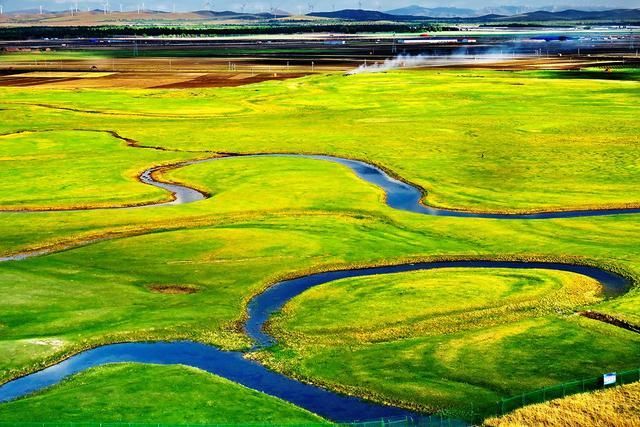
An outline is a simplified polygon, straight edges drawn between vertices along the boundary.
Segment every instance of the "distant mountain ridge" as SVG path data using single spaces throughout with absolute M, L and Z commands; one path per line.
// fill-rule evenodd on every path
M 523 21 L 568 21 L 583 20 L 587 21 L 592 20 L 613 20 L 628 21 L 640 19 L 640 9 L 617 9 L 602 11 L 589 11 L 573 10 L 572 9 L 557 12 L 537 11 L 506 17 L 502 19 L 513 19 Z
M 425 16 L 436 18 L 471 18 L 479 16 L 494 15 L 517 15 L 528 12 L 532 12 L 534 9 L 521 6 L 504 6 L 484 7 L 481 9 L 476 9 L 453 7 L 434 7 L 432 8 L 414 5 L 385 11 L 385 13 L 392 15 L 402 15 Z M 548 10 L 546 8 L 534 10 Z
M 415 18 L 413 17 L 404 17 L 400 15 L 395 15 L 373 10 L 353 9 L 345 9 L 331 12 L 314 12 L 307 14 L 310 16 L 358 21 L 381 21 L 386 20 L 391 21 L 403 18 Z
M 485 22 L 489 23 L 510 22 L 521 22 L 526 23 L 539 22 L 588 21 L 640 22 L 640 9 L 618 9 L 599 11 L 564 10 L 556 12 L 544 11 L 537 11 L 522 13 L 514 15 L 504 15 L 493 13 L 477 16 L 451 16 L 417 15 L 411 13 L 423 13 L 432 9 L 428 9 L 412 6 L 407 8 L 395 9 L 394 12 L 401 12 L 400 14 L 358 9 L 347 9 L 330 12 L 317 12 L 309 14 L 309 16 L 358 21 L 400 21 L 419 20 L 467 22 Z M 448 13 L 441 9 L 438 13 Z M 470 11 L 465 9 L 457 9 L 461 11 Z M 454 8 L 445 8 L 450 10 L 457 10 Z
M 428 8 L 415 5 L 385 11 L 385 13 L 392 15 L 404 15 L 446 18 L 449 17 L 469 17 L 482 15 L 477 10 L 473 9 L 450 7 L 444 7 Z
M 600 7 L 584 7 L 577 10 L 569 6 L 553 5 L 535 8 L 524 6 L 513 6 L 509 5 L 495 6 L 489 6 L 477 9 L 452 7 L 436 7 L 430 8 L 417 5 L 408 6 L 384 11 L 385 13 L 393 15 L 404 15 L 439 18 L 467 18 L 494 15 L 513 16 L 536 12 L 561 12 L 569 10 L 583 12 L 605 12 L 609 10 L 617 10 L 613 8 L 609 9 Z
M 391 13 L 374 10 L 347 9 L 330 12 L 316 12 L 306 15 L 309 21 L 326 19 L 335 20 L 370 22 L 380 21 L 397 22 L 463 23 L 510 24 L 531 24 L 557 22 L 609 23 L 613 24 L 640 23 L 640 9 L 584 10 L 569 9 L 558 11 L 548 11 L 540 10 L 517 13 L 497 13 L 501 10 L 488 9 L 478 10 L 459 8 L 425 8 L 418 6 L 410 6 L 405 8 L 395 9 Z M 304 17 L 291 17 L 288 12 L 274 8 L 270 12 L 254 13 L 203 10 L 192 12 L 182 12 L 174 13 L 163 11 L 146 10 L 139 13 L 135 11 L 122 12 L 114 11 L 106 14 L 101 9 L 73 14 L 68 11 L 64 12 L 40 11 L 35 9 L 6 13 L 0 17 L 0 22 L 13 25 L 22 23 L 30 25 L 103 25 L 115 23 L 164 22 L 220 22 L 237 24 L 250 21 L 258 22 L 275 20 L 303 22 Z

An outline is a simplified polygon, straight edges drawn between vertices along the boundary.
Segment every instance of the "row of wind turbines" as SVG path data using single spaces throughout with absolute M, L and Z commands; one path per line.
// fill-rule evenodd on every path
M 76 0 L 74 1 L 70 1 L 69 11 L 72 16 L 76 15 L 80 13 L 80 0 Z M 102 7 L 102 12 L 105 14 L 109 14 L 115 12 L 109 0 L 104 0 Z M 144 1 L 136 5 L 135 11 L 139 14 L 155 9 L 151 8 L 147 9 Z M 211 1 L 205 1 L 202 5 L 205 11 L 214 11 L 214 3 Z M 312 13 L 315 11 L 315 7 L 314 3 L 307 3 L 307 13 Z M 265 9 L 263 5 L 254 5 L 254 9 L 260 13 L 264 13 Z M 278 8 L 271 6 L 268 10 L 274 16 L 277 14 Z M 303 13 L 304 6 L 298 4 L 297 9 L 298 15 L 302 15 Z M 240 13 L 245 13 L 247 5 L 245 2 L 240 5 Z M 120 3 L 117 9 L 121 13 L 125 12 L 124 4 Z M 0 3 L 0 15 L 4 15 L 4 5 Z M 171 12 L 176 13 L 176 3 L 173 1 Z M 363 5 L 363 0 L 358 0 L 358 9 L 362 9 Z M 43 15 L 45 11 L 42 5 L 39 8 L 39 14 Z M 87 6 L 85 11 L 90 12 L 91 7 Z M 335 4 L 331 7 L 335 10 Z M 132 11 L 134 10 L 127 9 L 126 11 Z

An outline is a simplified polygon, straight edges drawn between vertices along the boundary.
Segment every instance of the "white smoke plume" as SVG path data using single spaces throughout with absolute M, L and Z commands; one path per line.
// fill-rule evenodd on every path
M 382 72 L 395 69 L 425 67 L 438 67 L 450 65 L 462 65 L 485 64 L 498 63 L 519 58 L 513 54 L 505 53 L 499 50 L 478 54 L 455 53 L 450 55 L 400 55 L 393 58 L 387 59 L 382 62 L 366 62 L 355 69 L 346 74 L 351 74 Z

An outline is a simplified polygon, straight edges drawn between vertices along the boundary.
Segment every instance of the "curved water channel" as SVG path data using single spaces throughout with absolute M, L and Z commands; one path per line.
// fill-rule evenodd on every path
M 278 397 L 333 421 L 340 422 L 409 416 L 419 418 L 425 415 L 400 408 L 373 403 L 356 397 L 339 394 L 320 387 L 300 382 L 270 370 L 256 362 L 244 358 L 244 353 L 220 350 L 214 347 L 194 342 L 127 343 L 106 345 L 80 353 L 50 367 L 6 383 L 0 387 L 0 402 L 13 400 L 58 383 L 69 376 L 89 368 L 117 362 L 132 362 L 166 364 L 181 364 L 196 367 L 259 391 Z M 344 278 L 443 268 L 494 268 L 559 270 L 572 272 L 593 278 L 602 284 L 608 297 L 617 296 L 626 292 L 632 284 L 623 277 L 600 268 L 559 263 L 504 261 L 453 261 L 449 262 L 430 262 L 334 271 L 313 274 L 275 284 L 249 302 L 245 331 L 256 343 L 255 350 L 275 344 L 274 338 L 266 333 L 263 326 L 272 314 L 282 308 L 288 301 L 312 287 Z M 260 156 L 291 156 L 333 161 L 349 167 L 361 178 L 384 189 L 388 204 L 393 208 L 430 215 L 442 215 L 462 217 L 539 219 L 638 213 L 640 209 L 620 209 L 554 212 L 518 215 L 470 213 L 430 208 L 421 204 L 422 192 L 417 188 L 393 178 L 377 167 L 360 161 L 317 155 L 255 155 Z M 185 186 L 157 181 L 152 174 L 159 168 L 152 168 L 141 174 L 140 181 L 171 191 L 174 195 L 174 201 L 150 206 L 183 204 L 205 199 L 207 195 Z M 0 261 L 13 261 L 47 253 L 41 252 L 1 258 Z M 224 157 L 185 162 L 173 167 L 231 158 Z
M 405 409 L 368 402 L 356 397 L 343 395 L 316 386 L 303 383 L 270 370 L 256 362 L 244 358 L 241 352 L 224 351 L 208 345 L 186 341 L 182 342 L 128 343 L 107 345 L 83 352 L 43 370 L 17 379 L 0 386 L 0 402 L 13 400 L 58 383 L 68 376 L 90 368 L 116 362 L 132 362 L 166 364 L 181 364 L 196 367 L 259 391 L 278 397 L 333 421 L 340 422 L 409 416 L 418 419 L 426 416 Z M 251 300 L 248 307 L 248 318 L 245 323 L 245 331 L 256 343 L 255 350 L 275 344 L 274 338 L 265 332 L 263 326 L 273 313 L 283 307 L 288 301 L 312 287 L 344 278 L 443 268 L 482 268 L 547 269 L 573 272 L 599 280 L 608 296 L 617 296 L 629 290 L 630 283 L 621 276 L 595 267 L 556 263 L 501 261 L 453 261 L 449 262 L 430 262 L 325 272 L 279 282 Z
M 468 212 L 470 211 L 444 209 L 431 207 L 422 203 L 423 194 L 422 190 L 412 185 L 392 177 L 379 167 L 362 161 L 324 155 L 278 154 L 253 154 L 249 155 L 237 155 L 199 160 L 181 163 L 176 167 L 180 167 L 200 163 L 246 157 L 285 157 L 304 158 L 328 161 L 341 164 L 351 169 L 358 177 L 383 189 L 386 194 L 386 203 L 391 207 L 399 210 L 435 216 L 462 217 L 498 219 L 543 219 L 589 217 L 640 213 L 640 208 L 594 209 L 540 212 L 523 214 Z M 161 168 L 153 168 L 144 172 L 141 176 L 141 181 L 147 184 L 156 186 L 172 192 L 175 196 L 175 201 L 163 203 L 163 205 L 183 204 L 206 199 L 208 196 L 198 191 L 186 186 L 161 182 L 154 179 L 152 173 Z M 156 205 L 146 205 L 140 207 L 148 207 Z
M 361 161 L 326 155 L 284 154 L 234 154 L 225 156 L 186 161 L 167 166 L 157 166 L 146 170 L 138 177 L 142 183 L 163 189 L 173 194 L 173 200 L 166 202 L 151 203 L 138 206 L 105 207 L 76 209 L 58 208 L 41 210 L 46 212 L 57 211 L 92 210 L 127 209 L 135 209 L 185 204 L 205 200 L 210 196 L 196 189 L 183 185 L 159 180 L 154 177 L 154 173 L 161 170 L 176 169 L 200 163 L 250 157 L 272 157 L 303 158 L 327 161 L 341 164 L 349 168 L 360 178 L 383 189 L 386 194 L 386 202 L 388 206 L 400 210 L 427 215 L 438 216 L 498 219 L 549 219 L 606 216 L 625 214 L 640 214 L 640 208 L 612 208 L 538 212 L 517 214 L 507 213 L 472 212 L 431 207 L 422 203 L 423 191 L 417 187 L 392 177 L 382 169 L 374 165 Z M 26 209 L 21 212 L 41 212 Z

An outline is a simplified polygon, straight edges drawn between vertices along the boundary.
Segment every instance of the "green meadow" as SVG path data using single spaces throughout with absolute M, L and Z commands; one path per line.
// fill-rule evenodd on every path
M 281 400 L 238 385 L 223 378 L 192 368 L 177 365 L 169 366 L 130 364 L 111 364 L 78 374 L 43 392 L 0 406 L 0 418 L 5 422 L 22 422 L 26 413 L 31 413 L 34 422 L 67 423 L 146 423 L 150 418 L 160 423 L 224 424 L 228 422 L 237 423 L 268 424 L 286 420 L 291 424 L 326 424 L 321 418 Z
M 189 157 L 185 154 L 169 153 L 148 149 L 131 150 L 124 142 L 105 132 L 80 132 L 72 131 L 28 132 L 0 136 L 0 157 L 6 166 L 0 172 L 0 179 L 7 184 L 0 198 L 0 209 L 7 210 L 63 208 L 104 207 L 133 205 L 166 200 L 171 196 L 164 191 L 152 186 L 140 185 L 136 178 L 150 165 L 170 163 Z
M 587 373 L 623 365 L 634 366 L 638 362 L 640 337 L 609 325 L 592 323 L 574 314 L 577 310 L 601 302 L 599 283 L 574 274 L 536 270 L 522 272 L 499 269 L 443 269 L 431 271 L 342 280 L 317 287 L 292 300 L 269 327 L 282 344 L 259 357 L 267 363 L 291 375 L 310 379 L 344 391 L 362 394 L 379 400 L 420 407 L 428 411 L 441 411 L 460 417 L 492 413 L 499 398 L 558 383 L 564 378 L 583 378 Z M 624 349 L 607 347 L 613 339 Z
M 275 329 L 279 336 L 303 336 L 313 343 L 342 343 L 346 344 L 380 342 L 415 336 L 446 334 L 469 328 L 476 328 L 554 313 L 572 313 L 578 307 L 601 302 L 601 286 L 594 280 L 570 273 L 543 270 L 515 271 L 503 269 L 445 268 L 436 270 L 341 280 L 313 288 L 286 305 Z
M 82 90 L 78 91 L 1 89 L 5 117 L 28 116 L 31 129 L 114 129 L 145 144 L 170 148 L 230 152 L 319 152 L 373 161 L 426 189 L 428 203 L 436 206 L 487 211 L 529 211 L 592 207 L 638 205 L 640 198 L 634 180 L 638 173 L 637 120 L 639 95 L 636 81 L 558 78 L 530 72 L 446 71 L 438 72 L 406 71 L 381 74 L 319 76 L 233 88 L 181 90 Z M 25 126 L 18 120 L 1 120 L 0 131 L 5 132 Z M 86 112 L 77 116 L 59 108 L 71 108 Z
M 586 79 L 542 72 L 452 71 L 409 71 L 349 76 L 329 75 L 229 88 L 174 90 L 57 90 L 41 88 L 0 88 L 0 206 L 1 210 L 122 206 L 167 200 L 171 195 L 136 180 L 137 175 L 151 166 L 228 153 L 321 153 L 366 160 L 426 189 L 426 204 L 457 209 L 514 212 L 640 206 L 640 94 L 637 81 Z M 357 178 L 348 168 L 328 161 L 283 157 L 225 158 L 160 173 L 161 177 L 206 191 L 212 198 L 192 204 L 134 209 L 0 213 L 0 256 L 45 249 L 52 252 L 25 260 L 0 263 L 0 383 L 37 369 L 86 348 L 121 341 L 191 339 L 229 349 L 249 350 L 251 344 L 241 327 L 249 299 L 279 280 L 321 270 L 443 259 L 554 260 L 599 266 L 624 274 L 636 284 L 640 275 L 639 215 L 543 220 L 499 220 L 424 216 L 387 208 L 382 190 Z M 575 314 L 589 308 L 640 325 L 640 292 L 635 287 L 624 296 L 608 300 L 597 282 L 574 274 L 543 270 L 463 269 L 421 272 L 345 280 L 319 286 L 292 300 L 268 325 L 281 342 L 276 347 L 252 356 L 283 373 L 376 400 L 466 417 L 506 396 L 560 382 L 640 366 L 640 335 Z M 0 406 L 0 421 L 33 417 L 32 405 L 39 405 L 42 414 L 69 413 L 69 419 L 115 420 L 123 414 L 157 413 L 157 422 L 200 420 L 246 422 L 236 396 L 250 391 L 190 369 L 173 367 L 123 366 L 99 368 L 31 397 Z M 255 393 L 248 404 L 265 416 L 264 421 L 313 420 L 311 415 Z M 159 400 L 156 394 L 169 379 L 189 387 L 189 405 L 179 400 L 179 389 Z M 213 418 L 217 407 L 196 404 L 218 387 L 225 411 Z M 99 384 L 113 389 L 110 416 L 100 407 Z M 104 131 L 114 131 L 143 145 L 166 150 L 131 147 Z M 164 418 L 155 406 L 175 409 L 183 418 Z M 196 292 L 186 294 L 157 292 L 161 288 L 186 287 Z M 63 398 L 79 402 L 77 413 L 60 403 Z M 141 402 L 128 401 L 134 391 Z

